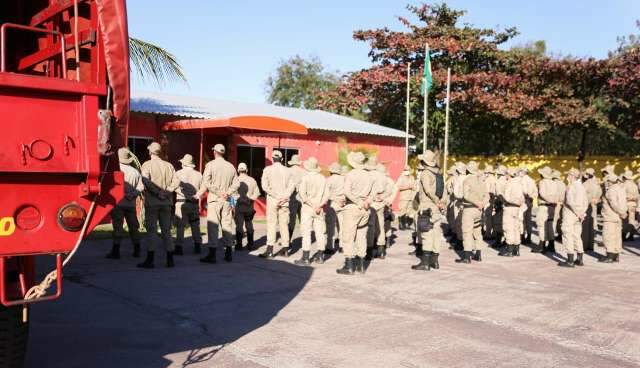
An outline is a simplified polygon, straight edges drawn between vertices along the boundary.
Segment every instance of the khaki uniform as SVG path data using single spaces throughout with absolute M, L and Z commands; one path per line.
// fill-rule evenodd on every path
M 635 235 L 638 226 L 636 218 L 636 212 L 638 205 L 638 201 L 640 197 L 638 187 L 634 181 L 630 179 L 626 179 L 622 182 L 625 189 L 627 204 L 627 216 L 623 223 L 623 233 L 628 234 Z
M 445 184 L 446 211 L 447 229 L 447 233 L 454 232 L 455 212 L 454 208 L 456 203 L 454 195 L 454 185 L 457 173 L 447 177 Z
M 300 198 L 298 194 L 298 189 L 301 179 L 308 173 L 305 169 L 298 165 L 294 165 L 289 168 L 291 175 L 291 179 L 294 184 L 294 192 L 290 195 L 289 208 L 289 220 L 288 224 L 289 234 L 291 238 L 296 224 L 296 219 L 301 219 L 301 202 Z
M 525 200 L 526 208 L 524 213 L 523 224 L 523 229 L 526 236 L 530 237 L 532 233 L 533 229 L 533 224 L 532 215 L 533 205 L 534 201 L 538 198 L 538 190 L 535 182 L 529 175 L 525 175 L 521 177 L 525 193 Z
M 582 237 L 583 243 L 585 250 L 594 250 L 595 234 L 597 227 L 597 205 L 602 195 L 602 190 L 600 185 L 595 177 L 593 177 L 586 180 L 583 184 L 585 188 L 589 205 L 583 222 Z
M 396 183 L 396 187 L 398 191 L 399 195 L 399 200 L 398 217 L 413 216 L 412 203 L 415 197 L 414 187 L 415 189 L 416 182 L 412 175 L 401 175 L 398 179 Z
M 372 182 L 370 213 L 369 222 L 368 247 L 370 248 L 383 246 L 386 244 L 386 238 L 384 228 L 384 210 L 385 206 L 384 197 L 386 178 L 384 174 L 375 170 L 368 172 L 370 179 Z
M 524 188 L 521 179 L 518 177 L 508 179 L 504 188 L 504 194 L 502 195 L 504 202 L 502 225 L 506 243 L 509 245 L 520 245 L 521 241 L 521 234 L 522 222 L 520 216 L 520 209 L 525 202 L 525 197 Z
M 247 234 L 254 234 L 253 221 L 252 223 L 255 212 L 254 207 L 254 202 L 260 195 L 260 190 L 255 179 L 243 172 L 238 175 L 239 184 L 236 197 L 235 218 L 236 234 L 240 234 L 240 240 L 246 227 Z
M 484 177 L 484 182 L 489 198 L 483 209 L 482 220 L 485 236 L 486 238 L 490 239 L 494 238 L 495 234 L 495 227 L 493 222 L 494 216 L 494 211 L 496 196 L 496 191 L 497 179 L 494 174 L 489 174 Z
M 603 199 L 602 213 L 603 229 L 602 235 L 603 237 L 603 245 L 605 246 L 607 253 L 618 254 L 622 252 L 622 228 L 623 220 L 628 214 L 627 200 L 625 187 L 623 183 L 618 183 L 614 184 L 609 184 Z
M 327 245 L 325 214 L 323 207 L 328 200 L 329 195 L 326 185 L 326 180 L 324 176 L 317 172 L 309 172 L 302 177 L 298 187 L 298 193 L 302 203 L 301 214 L 302 247 L 303 251 L 311 251 L 311 236 L 312 230 L 315 234 L 317 251 L 323 251 Z M 320 212 L 315 212 L 318 207 Z
M 208 190 L 207 201 L 207 216 L 208 248 L 216 248 L 220 242 L 220 235 L 222 235 L 222 245 L 230 248 L 233 244 L 233 235 L 235 231 L 231 204 L 227 198 L 234 195 L 238 189 L 240 184 L 234 166 L 221 157 L 219 157 L 206 164 L 203 176 L 203 180 L 200 191 L 202 193 Z
M 289 219 L 289 201 L 296 184 L 291 175 L 291 170 L 283 165 L 279 162 L 275 162 L 270 166 L 266 167 L 263 172 L 261 180 L 262 187 L 267 195 L 266 210 L 267 232 L 267 246 L 275 246 L 278 229 L 281 237 L 280 242 L 282 247 L 288 247 L 290 242 L 289 229 L 288 231 Z M 281 204 L 278 203 L 283 199 L 288 199 Z
M 155 247 L 154 240 L 157 235 L 157 227 L 159 222 L 164 247 L 167 252 L 174 252 L 174 246 L 171 234 L 171 226 L 172 194 L 179 186 L 179 181 L 175 173 L 175 169 L 170 163 L 163 160 L 157 156 L 152 155 L 150 160 L 146 161 L 141 168 L 141 172 L 142 178 L 146 192 L 145 199 L 145 226 L 147 230 L 147 251 L 155 251 Z
M 347 200 L 344 211 L 344 226 L 341 240 L 345 258 L 352 258 L 356 256 L 363 257 L 366 255 L 367 242 L 367 227 L 369 220 L 369 210 L 364 208 L 363 202 L 370 200 L 373 185 L 370 173 L 361 168 L 357 168 L 352 170 L 346 175 L 344 188 L 345 196 Z
M 420 177 L 418 192 L 419 202 L 419 211 L 431 210 L 431 221 L 433 225 L 432 229 L 427 232 L 421 232 L 420 235 L 424 252 L 432 252 L 436 254 L 440 253 L 441 244 L 443 239 L 441 223 L 443 218 L 437 205 L 441 199 L 436 196 L 436 178 L 437 168 L 427 167 Z
M 489 202 L 489 194 L 486 185 L 483 180 L 479 175 L 470 174 L 466 178 L 463 184 L 463 193 L 464 207 L 461 218 L 463 237 L 463 246 L 465 251 L 482 250 L 487 246 L 483 239 L 481 225 L 482 215 L 485 204 Z
M 327 179 L 327 191 L 329 199 L 329 205 L 327 208 L 326 218 L 327 228 L 327 246 L 332 247 L 336 240 L 342 239 L 343 214 L 344 205 L 346 200 L 344 194 L 344 188 L 345 178 L 343 175 L 333 174 Z
M 453 230 L 456 235 L 457 239 L 461 240 L 463 239 L 462 228 L 462 212 L 464 208 L 464 182 L 467 176 L 466 174 L 458 174 L 454 180 L 453 185 L 453 190 L 454 204 L 453 208 L 454 212 L 453 217 L 454 215 Z
M 567 254 L 584 253 L 583 245 L 581 236 L 582 230 L 582 222 L 581 218 L 584 218 L 587 210 L 588 204 L 587 196 L 585 188 L 580 180 L 576 180 L 567 187 L 565 194 L 562 216 L 562 242 Z
M 553 220 L 554 224 L 553 229 L 554 227 L 554 234 L 558 235 L 563 231 L 559 226 L 561 220 L 561 216 L 563 207 L 563 203 L 565 196 L 566 189 L 566 185 L 562 181 L 558 179 L 553 179 L 556 190 L 556 195 L 557 203 L 554 210 L 554 216 Z
M 124 234 L 124 229 L 123 227 L 125 219 L 127 224 L 130 238 L 133 244 L 140 244 L 139 222 L 136 211 L 136 199 L 141 194 L 144 189 L 142 178 L 140 172 L 131 166 L 124 164 L 120 164 L 120 169 L 124 174 L 124 188 L 125 196 L 113 209 L 111 213 L 111 217 L 113 229 L 113 244 L 119 244 Z
M 554 216 L 556 204 L 558 201 L 556 186 L 553 180 L 549 178 L 542 178 L 538 184 L 538 206 L 536 216 L 536 224 L 540 241 L 552 241 L 555 239 L 554 224 Z
M 385 189 L 383 195 L 383 199 L 385 204 L 384 211 L 384 225 L 385 239 L 388 241 L 391 235 L 393 212 L 392 205 L 396 198 L 398 194 L 397 188 L 393 179 L 388 176 L 385 176 Z
M 179 186 L 176 191 L 177 195 L 176 200 L 175 213 L 177 225 L 176 238 L 175 246 L 182 246 L 184 242 L 184 230 L 186 225 L 189 224 L 192 234 L 193 240 L 195 244 L 202 244 L 202 239 L 200 229 L 199 201 L 196 197 L 198 191 L 202 184 L 202 176 L 196 169 L 189 167 L 185 167 L 176 172 L 176 176 L 180 182 Z

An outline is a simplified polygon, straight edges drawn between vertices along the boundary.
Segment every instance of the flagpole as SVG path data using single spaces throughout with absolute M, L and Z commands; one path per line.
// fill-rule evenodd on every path
M 409 134 L 410 112 L 410 86 L 411 68 L 411 64 L 409 61 L 407 68 L 407 88 L 406 95 L 407 93 L 406 104 L 406 125 L 405 146 L 405 165 L 409 165 Z
M 449 117 L 450 95 L 450 86 L 451 72 L 451 68 L 448 68 L 447 73 L 447 83 L 446 102 L 445 125 L 445 134 L 444 151 L 443 174 L 446 177 L 447 170 L 448 148 L 449 123 Z
M 423 94 L 423 153 L 426 152 L 428 144 L 428 99 L 429 89 L 425 87 L 425 90 Z M 429 49 L 428 44 L 425 44 L 425 58 L 428 57 Z M 423 74 L 427 72 L 424 70 Z

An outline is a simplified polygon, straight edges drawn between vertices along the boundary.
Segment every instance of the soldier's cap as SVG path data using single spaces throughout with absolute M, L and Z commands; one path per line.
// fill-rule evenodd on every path
M 220 144 L 216 144 L 213 148 L 213 151 L 218 153 L 221 154 L 225 154 L 225 150 L 226 152 L 224 145 Z
M 509 177 L 514 177 L 518 176 L 519 172 L 519 169 L 517 168 L 512 167 L 507 169 L 507 175 L 511 176 Z
M 450 167 L 447 171 L 447 174 L 452 175 L 454 175 L 456 172 L 455 166 Z
M 118 159 L 120 163 L 125 164 L 129 164 L 133 162 L 134 158 L 132 154 L 128 148 L 119 148 L 118 151 Z
M 479 166 L 477 162 L 473 161 L 469 161 L 467 165 L 466 166 L 466 170 L 471 174 L 477 174 L 479 170 Z
M 300 161 L 300 157 L 298 154 L 294 154 L 291 158 L 291 159 L 292 160 L 288 161 L 288 165 L 301 165 L 302 163 L 301 159 Z
M 548 166 L 544 166 L 544 167 L 538 170 L 538 172 L 543 178 L 548 179 L 552 179 L 553 177 L 553 173 L 552 169 Z
M 456 162 L 455 167 L 456 167 L 456 171 L 460 174 L 465 174 L 467 170 L 466 165 L 462 162 Z
M 337 162 L 332 162 L 334 163 L 330 164 L 329 168 L 328 168 L 330 173 L 337 174 L 341 174 L 341 167 L 339 163 Z
M 505 176 L 508 175 L 508 171 L 507 167 L 503 165 L 499 165 L 496 170 L 496 174 L 501 176 Z
M 420 162 L 430 167 L 434 167 L 437 166 L 436 157 L 434 152 L 430 150 L 427 150 L 422 154 L 417 157 L 420 161 Z
M 355 169 L 364 169 L 366 157 L 365 156 L 362 152 L 350 152 L 347 156 L 347 160 L 350 166 L 354 168 Z
M 601 169 L 601 172 L 606 175 L 607 174 L 612 173 L 610 174 L 615 174 L 615 166 L 613 165 L 606 165 L 605 167 Z
M 519 167 L 518 170 L 521 173 L 529 173 L 529 168 L 525 165 L 523 165 Z
M 282 157 L 282 152 L 278 150 L 273 150 L 272 154 L 272 158 L 277 159 L 282 159 L 283 155 Z
M 319 172 L 322 170 L 321 169 L 318 164 L 318 160 L 314 157 L 311 157 L 306 160 L 305 160 L 303 165 L 304 169 L 310 172 Z
M 376 172 L 377 171 L 381 173 L 386 174 L 387 171 L 385 165 L 381 163 L 379 163 L 376 168 Z
M 561 175 L 560 171 L 556 170 L 553 170 L 552 174 L 552 178 L 555 179 L 561 179 Z
M 592 176 L 590 177 L 595 176 L 595 170 L 592 168 L 587 168 L 585 171 L 585 175 Z
M 608 173 L 605 177 L 604 180 L 609 182 L 614 183 L 618 182 L 620 179 L 616 174 L 612 173 Z
M 153 142 L 147 147 L 149 152 L 156 155 L 160 153 L 161 151 L 161 145 L 157 142 Z
M 580 171 L 578 169 L 574 168 L 570 168 L 567 172 L 567 176 L 573 176 L 575 178 L 580 178 Z
M 489 164 L 485 164 L 483 170 L 484 173 L 490 174 L 494 174 L 495 172 L 495 170 L 493 166 Z
M 193 156 L 189 154 L 185 154 L 183 158 L 179 160 L 183 167 L 189 167 L 194 168 L 195 166 L 194 160 Z
M 627 170 L 623 171 L 625 172 L 621 175 L 622 177 L 622 178 L 630 180 L 633 179 L 633 173 L 632 171 L 627 169 Z
M 372 171 L 377 170 L 378 162 L 377 157 L 375 156 L 369 156 L 366 163 L 366 168 L 368 171 Z
M 350 170 L 349 166 L 345 165 L 346 166 L 342 166 L 340 172 L 341 175 L 346 175 Z
M 238 168 L 238 172 L 247 172 L 248 170 L 247 166 L 244 162 L 240 162 L 242 163 L 239 163 Z

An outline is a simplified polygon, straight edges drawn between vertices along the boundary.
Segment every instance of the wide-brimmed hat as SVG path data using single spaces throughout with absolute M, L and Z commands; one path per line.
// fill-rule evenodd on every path
M 421 162 L 430 167 L 433 167 L 437 165 L 436 158 L 436 156 L 434 152 L 430 150 L 427 150 L 422 154 L 418 156 L 418 158 Z
M 221 154 L 225 154 L 226 150 L 223 144 L 217 144 L 213 146 L 213 151 L 218 153 Z
M 376 170 L 378 165 L 378 161 L 376 156 L 369 156 L 366 163 L 366 168 L 368 171 L 372 171 Z
M 272 158 L 277 159 L 282 159 L 283 156 L 281 151 L 277 150 L 273 150 L 272 153 Z
M 518 172 L 523 173 L 521 172 L 528 173 L 529 173 L 529 169 L 526 165 L 522 165 L 518 168 Z
M 248 170 L 247 166 L 244 162 L 240 162 L 242 163 L 239 163 L 238 168 L 238 172 L 247 172 Z
M 601 169 L 601 172 L 604 174 L 615 174 L 615 166 L 613 165 L 606 165 L 605 167 Z
M 471 174 L 477 174 L 479 171 L 479 167 L 478 163 L 474 161 L 470 161 L 466 166 L 466 170 Z
M 495 172 L 494 166 L 490 164 L 485 164 L 483 170 L 484 173 L 490 174 L 494 174 Z
M 366 157 L 365 156 L 362 152 L 350 152 L 347 156 L 347 161 L 352 168 L 356 169 L 364 169 Z
M 288 161 L 288 165 L 301 165 L 302 163 L 301 159 L 300 161 L 300 157 L 298 154 L 294 154 L 291 158 L 292 159 Z
M 131 152 L 126 148 L 119 148 L 118 151 L 118 159 L 120 163 L 125 164 L 129 164 L 134 161 L 134 158 Z
M 157 142 L 152 142 L 147 148 L 150 153 L 153 154 L 160 154 L 161 150 L 161 145 Z
M 517 177 L 520 171 L 519 169 L 514 167 L 511 167 L 507 169 L 507 175 L 511 177 Z
M 595 176 L 595 170 L 592 168 L 588 168 L 585 170 L 585 174 L 592 176 Z
M 580 171 L 578 169 L 574 168 L 570 168 L 567 172 L 567 176 L 572 176 L 576 178 L 579 178 L 580 176 Z
M 306 160 L 305 160 L 303 165 L 304 169 L 310 172 L 320 172 L 321 170 L 319 166 L 318 165 L 318 161 L 315 157 L 311 157 Z
M 450 167 L 447 171 L 447 174 L 450 175 L 454 175 L 456 172 L 455 166 Z
M 615 183 L 619 181 L 620 179 L 616 174 L 610 173 L 605 176 L 604 180 L 608 182 Z
M 627 169 L 627 170 L 623 171 L 625 172 L 620 176 L 625 179 L 632 180 L 633 178 L 633 173 L 632 171 Z
M 459 174 L 465 174 L 467 170 L 466 167 L 466 165 L 462 162 L 456 162 L 455 166 L 456 170 Z
M 507 167 L 503 165 L 499 165 L 496 170 L 496 174 L 501 176 L 505 176 L 508 175 L 508 171 Z
M 329 167 L 328 169 L 330 173 L 337 174 L 341 174 L 341 167 L 339 163 L 337 162 L 333 162 Z
M 548 179 L 552 179 L 553 177 L 553 173 L 552 169 L 548 166 L 544 166 L 544 167 L 538 170 L 538 172 L 543 178 Z
M 552 173 L 552 178 L 555 179 L 561 179 L 561 175 L 560 171 L 556 170 L 553 170 Z
M 194 168 L 195 166 L 194 160 L 193 156 L 189 154 L 185 154 L 183 158 L 178 161 L 185 167 L 189 167 Z

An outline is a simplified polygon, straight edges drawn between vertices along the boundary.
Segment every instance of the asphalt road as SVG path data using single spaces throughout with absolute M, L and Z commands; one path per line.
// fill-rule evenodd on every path
M 640 367 L 640 243 L 627 244 L 619 264 L 598 264 L 594 256 L 585 256 L 586 267 L 573 269 L 558 268 L 554 260 L 523 249 L 521 258 L 499 258 L 494 250 L 485 251 L 484 262 L 467 265 L 456 264 L 453 250 L 442 251 L 440 271 L 416 272 L 408 268 L 417 260 L 408 254 L 409 232 L 402 232 L 386 260 L 373 262 L 365 275 L 341 276 L 334 272 L 342 263 L 342 255 L 335 256 L 323 265 L 302 268 L 292 264 L 300 252 L 288 259 L 264 260 L 245 252 L 237 254 L 232 264 L 202 265 L 192 253 L 177 259 L 177 268 L 167 270 L 158 259 L 156 270 L 138 270 L 126 246 L 121 261 L 103 259 L 110 246 L 108 240 L 87 241 L 65 271 L 64 295 L 59 301 L 33 306 L 27 367 L 143 367 L 147 368 L 164 367 L 367 367 Z M 256 235 L 260 238 L 265 233 L 261 224 Z

